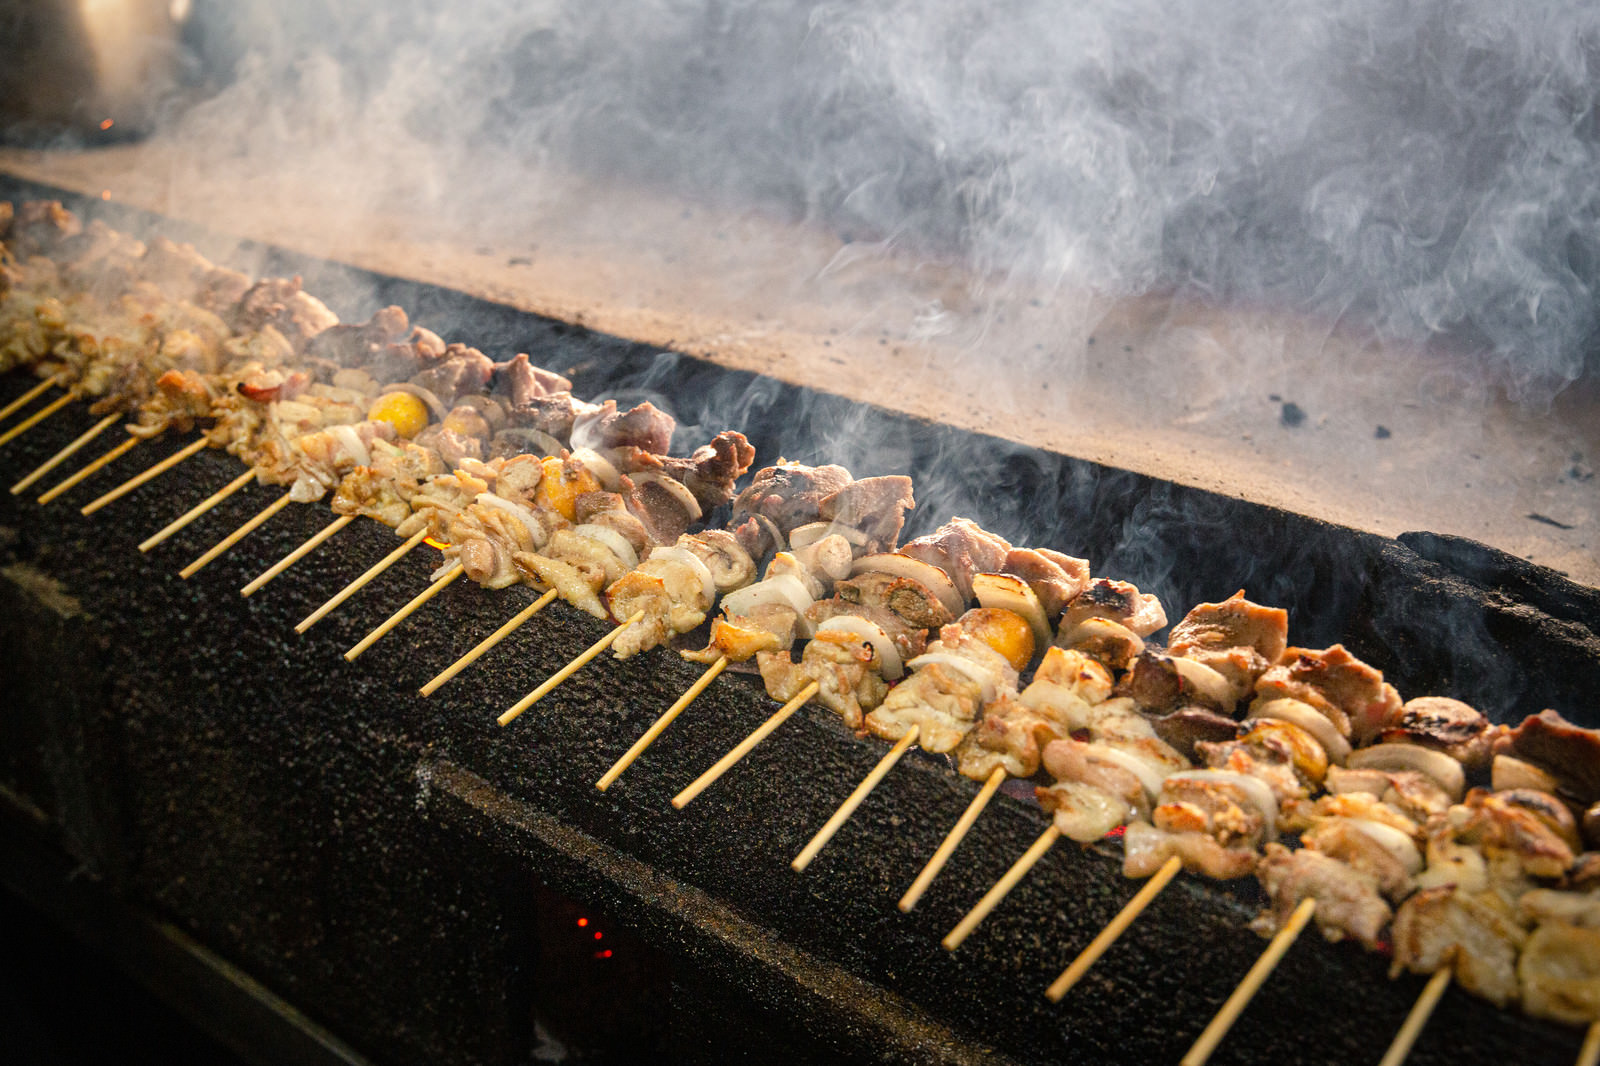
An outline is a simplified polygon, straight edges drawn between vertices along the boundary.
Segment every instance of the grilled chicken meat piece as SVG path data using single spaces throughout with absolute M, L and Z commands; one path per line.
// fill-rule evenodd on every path
M 880 571 L 866 571 L 834 584 L 834 595 L 846 603 L 886 610 L 901 618 L 906 625 L 920 629 L 937 629 L 953 621 L 948 610 L 934 593 L 919 582 Z
M 1041 661 L 1030 684 L 1019 695 L 1002 694 L 985 712 L 982 719 L 961 747 L 957 762 L 962 774 L 982 781 L 997 767 L 1003 767 L 1012 777 L 1029 778 L 1040 769 L 1043 748 L 1052 741 L 1067 737 L 1076 729 L 1086 729 L 1096 707 L 1111 698 L 1112 678 L 1103 665 L 1080 652 L 1050 648 Z
M 303 290 L 301 276 L 290 278 L 272 278 L 259 280 L 247 290 L 231 312 L 230 319 L 235 330 L 242 334 L 254 333 L 269 325 L 285 337 L 299 354 L 305 352 L 311 339 L 327 329 L 338 324 L 338 318 L 320 300 Z
M 306 348 L 308 356 L 329 361 L 341 367 L 361 367 L 374 361 L 383 350 L 402 341 L 410 332 L 410 323 L 405 311 L 398 306 L 391 305 L 374 313 L 365 324 L 335 324 L 319 332 L 308 341 Z
M 1600 930 L 1574 927 L 1558 922 L 1547 922 L 1534 930 L 1522 947 L 1517 967 L 1523 1009 L 1533 1015 L 1571 1025 L 1583 1025 L 1600 1021 Z
M 1199 604 L 1174 626 L 1169 636 L 1168 649 L 1172 654 L 1194 659 L 1217 670 L 1235 687 L 1235 699 L 1245 699 L 1262 673 L 1279 661 L 1287 647 L 1287 613 L 1284 609 L 1264 607 L 1246 599 L 1242 589 L 1222 602 Z
M 1383 681 L 1382 673 L 1353 657 L 1342 645 L 1336 644 L 1324 650 L 1288 648 L 1278 662 L 1263 673 L 1254 689 L 1261 699 L 1292 698 L 1309 704 L 1330 719 L 1341 734 L 1356 744 L 1366 744 L 1399 721 L 1402 703 L 1394 688 Z
M 512 409 L 520 408 L 536 399 L 571 390 L 571 381 L 557 373 L 533 365 L 526 353 L 517 353 L 512 359 L 494 364 L 491 382 L 491 394 L 507 401 Z
M 748 469 L 756 453 L 743 434 L 731 430 L 719 433 L 709 442 L 697 448 L 687 457 L 677 457 L 649 452 L 634 446 L 613 447 L 607 452 L 621 473 L 658 472 L 684 484 L 704 512 L 710 512 L 734 497 L 734 484 Z
M 811 681 L 816 681 L 820 687 L 813 699 L 837 713 L 847 726 L 859 732 L 863 729 L 866 712 L 880 704 L 888 691 L 878 667 L 878 660 L 872 644 L 844 631 L 827 631 L 816 634 L 806 645 L 799 662 L 792 661 L 787 651 L 759 652 L 757 662 L 768 693 L 775 699 L 786 702 L 794 697 Z
M 1199 761 L 1195 746 L 1201 742 L 1224 742 L 1234 739 L 1238 733 L 1238 722 L 1231 718 L 1199 707 L 1184 707 L 1169 713 L 1151 717 L 1152 727 L 1161 739 L 1192 761 Z
M 902 554 L 937 567 L 950 576 L 963 603 L 972 599 L 972 579 L 975 574 L 1000 572 L 1012 547 L 1003 538 L 984 530 L 971 520 L 957 517 L 950 520 L 934 532 L 906 543 L 900 550 Z
M 932 663 L 917 669 L 912 675 L 889 690 L 882 703 L 865 716 L 867 731 L 884 739 L 897 740 L 905 735 L 914 724 L 919 728 L 917 744 L 930 753 L 948 752 L 956 748 L 975 724 L 983 708 L 981 686 L 968 675 L 943 663 Z
M 818 503 L 818 518 L 857 530 L 865 538 L 864 553 L 890 552 L 895 550 L 904 522 L 904 513 L 915 506 L 911 478 L 901 475 L 860 478 L 822 498 Z
M 1117 623 L 1141 638 L 1146 637 L 1165 626 L 1167 621 L 1164 609 L 1155 596 L 1142 593 L 1131 583 L 1102 578 L 1090 583 L 1087 588 L 1070 602 L 1061 617 L 1060 632 L 1064 635 L 1090 619 L 1104 619 Z
M 1332 856 L 1310 848 L 1292 850 L 1274 842 L 1268 842 L 1256 873 L 1272 905 L 1251 922 L 1251 929 L 1263 936 L 1272 936 L 1284 926 L 1299 903 L 1308 897 L 1316 900 L 1315 920 L 1325 939 L 1335 942 L 1352 937 L 1374 951 L 1380 948 L 1382 934 L 1393 914 L 1380 891 L 1375 877 Z
M 1470 770 L 1480 770 L 1489 764 L 1493 742 L 1499 733 L 1484 715 L 1464 702 L 1446 697 L 1419 697 L 1402 705 L 1398 722 L 1380 734 L 1381 741 L 1412 743 L 1442 751 Z
M 779 464 L 761 469 L 753 477 L 751 484 L 736 497 L 733 504 L 733 525 L 739 525 L 752 516 L 762 516 L 774 524 L 786 543 L 788 535 L 794 528 L 820 520 L 821 500 L 848 486 L 853 479 L 848 470 L 838 464 L 812 467 L 780 460 Z M 752 556 L 760 554 L 752 549 Z
M 1254 847 L 1240 844 L 1226 845 L 1206 832 L 1164 829 L 1141 821 L 1128 823 L 1124 836 L 1124 854 L 1123 873 L 1127 878 L 1142 879 L 1152 876 L 1174 855 L 1179 857 L 1185 869 L 1218 880 L 1229 880 L 1250 876 L 1257 864 L 1257 854 Z
M 1000 572 L 1021 578 L 1037 595 L 1047 622 L 1057 619 L 1068 603 L 1084 591 L 1090 581 L 1090 568 L 1087 560 L 1073 557 L 1048 549 L 1029 549 L 1012 547 L 1007 553 Z
M 1519 998 L 1520 989 L 1516 971 L 1517 956 L 1528 937 L 1499 896 L 1491 892 L 1469 893 L 1445 887 L 1418 891 L 1400 906 L 1393 921 L 1393 960 L 1390 973 L 1405 971 L 1426 975 L 1444 967 L 1452 968 L 1454 979 L 1464 990 L 1503 1007 Z
M 1526 719 L 1518 727 L 1494 741 L 1494 752 L 1511 755 L 1540 767 L 1556 778 L 1559 794 L 1573 802 L 1582 810 L 1600 801 L 1600 730 L 1582 728 L 1570 722 L 1554 710 L 1545 710 Z

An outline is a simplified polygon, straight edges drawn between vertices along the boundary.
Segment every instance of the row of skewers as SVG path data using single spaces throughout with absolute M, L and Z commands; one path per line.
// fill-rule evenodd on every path
M 668 455 L 673 421 L 648 403 L 625 412 L 575 399 L 568 381 L 517 356 L 501 363 L 411 325 L 399 307 L 347 326 L 291 279 L 250 280 L 161 239 L 147 245 L 46 203 L 0 206 L 0 370 L 26 366 L 44 380 L 0 413 L 0 423 L 63 389 L 0 435 L 1 446 L 75 400 L 88 401 L 99 422 L 12 487 L 24 492 L 119 421 L 129 426 L 123 442 L 40 495 L 46 504 L 154 435 L 202 428 L 201 438 L 84 506 L 90 515 L 209 445 L 237 454 L 249 469 L 140 545 L 147 551 L 253 480 L 288 486 L 282 496 L 181 571 L 193 575 L 291 503 L 331 498 L 334 520 L 240 591 L 250 596 L 360 515 L 394 528 L 402 544 L 298 625 L 303 633 L 425 540 L 443 551 L 429 587 L 346 652 L 352 661 L 462 575 L 491 588 L 530 583 L 543 595 L 421 689 L 430 696 L 556 598 L 615 624 L 601 640 L 498 717 L 504 727 L 608 647 L 618 658 L 644 653 L 709 627 L 704 644 L 681 651 L 707 670 L 596 784 L 606 790 L 730 663 L 753 661 L 780 710 L 672 800 L 683 808 L 809 701 L 894 746 L 793 860 L 802 871 L 911 747 L 945 755 L 983 787 L 899 903 L 914 908 L 1005 779 L 1050 778 L 1037 792 L 1051 825 L 942 942 L 954 951 L 1063 835 L 1084 844 L 1121 832 L 1127 876 L 1147 878 L 1142 891 L 1047 991 L 1058 1001 L 1181 869 L 1224 880 L 1256 875 L 1271 904 L 1256 924 L 1273 942 L 1183 1061 L 1203 1062 L 1305 924 L 1379 948 L 1390 929 L 1395 968 L 1435 975 L 1385 1061 L 1398 1063 L 1448 984 L 1572 1024 L 1600 1020 L 1600 853 L 1600 759 L 1600 737 L 1547 711 L 1508 731 L 1459 701 L 1428 697 L 1407 701 L 1344 648 L 1290 648 L 1286 613 L 1237 596 L 1190 610 L 1160 647 L 1146 641 L 1168 625 L 1161 603 L 1128 583 L 1092 576 L 1088 562 L 1045 549 L 1019 548 L 959 517 L 928 536 L 898 543 L 913 489 L 907 477 L 854 478 L 844 468 L 777 462 L 735 491 L 755 455 L 740 433 L 726 431 L 685 459 Z M 1591 1025 L 1582 1062 L 1600 1056 L 1600 1025 Z

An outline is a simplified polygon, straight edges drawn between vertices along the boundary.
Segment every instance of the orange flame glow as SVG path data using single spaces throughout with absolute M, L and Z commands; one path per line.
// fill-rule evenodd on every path
M 107 118 L 98 125 L 101 130 L 109 130 L 114 124 L 114 120 Z
M 108 201 L 111 199 L 111 195 L 110 190 L 102 190 L 101 197 L 102 200 Z
M 451 544 L 436 539 L 431 536 L 423 538 L 425 543 L 441 551 L 449 548 Z

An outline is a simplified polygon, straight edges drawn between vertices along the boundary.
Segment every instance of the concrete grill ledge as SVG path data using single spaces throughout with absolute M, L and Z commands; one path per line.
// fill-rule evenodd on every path
M 1175 1062 L 1262 948 L 1243 926 L 1256 906 L 1252 888 L 1181 878 L 1062 1005 L 1045 1001 L 1042 989 L 1138 887 L 1119 877 L 1115 850 L 1057 847 L 968 943 L 950 955 L 937 940 L 1046 824 L 1039 809 L 999 798 L 915 913 L 901 916 L 893 903 L 975 789 L 937 760 L 911 757 L 880 787 L 804 876 L 788 862 L 883 748 L 853 740 L 828 713 L 809 708 L 682 813 L 667 800 L 772 707 L 749 677 L 720 680 L 608 794 L 592 783 L 698 671 L 666 653 L 593 664 L 506 730 L 493 716 L 601 634 L 602 624 L 558 604 L 431 700 L 415 689 L 530 598 L 522 589 L 491 592 L 460 584 L 352 665 L 338 654 L 421 587 L 431 561 L 420 552 L 302 638 L 291 626 L 394 543 L 389 531 L 362 521 L 247 601 L 236 590 L 327 521 L 325 507 L 291 508 L 189 582 L 175 571 L 276 494 L 252 487 L 147 556 L 133 545 L 239 470 L 232 459 L 209 452 L 88 520 L 74 505 L 177 445 L 151 444 L 46 510 L 27 497 L 0 497 L 0 683 L 10 706 L 0 725 L 0 776 L 9 824 L 34 809 L 47 831 L 7 834 L 14 847 L 88 872 L 90 892 L 178 930 L 362 1056 L 379 1063 L 527 1062 L 547 952 L 537 904 L 544 890 L 593 906 L 655 954 L 667 974 L 662 1057 L 693 1062 Z M 1457 694 L 1504 721 L 1550 705 L 1591 726 L 1600 671 L 1600 621 L 1592 591 L 1460 541 L 1381 537 L 773 384 L 764 406 L 746 409 L 762 462 L 822 439 L 859 475 L 910 471 L 920 488 L 957 453 L 966 458 L 918 507 L 922 528 L 964 512 L 1011 536 L 1088 555 L 1100 571 L 1157 591 L 1173 613 L 1240 588 L 1291 610 L 1291 640 L 1315 646 L 1341 639 L 1383 668 L 1404 694 Z M 1422 983 L 1385 978 L 1386 959 L 1304 937 L 1225 1043 L 1219 1062 L 1377 1061 Z M 515 344 L 554 369 L 575 368 L 579 394 L 650 388 L 692 416 L 726 395 L 753 395 L 750 377 L 425 287 L 365 278 L 428 325 L 482 345 Z M 1410 1059 L 1412 1063 L 1573 1062 L 1580 1035 L 1450 993 Z M 58 416 L 0 452 L 0 465 L 19 476 L 83 430 L 88 414 Z M 315 292 L 317 264 L 285 258 Z M 0 401 L 27 384 L 0 380 Z

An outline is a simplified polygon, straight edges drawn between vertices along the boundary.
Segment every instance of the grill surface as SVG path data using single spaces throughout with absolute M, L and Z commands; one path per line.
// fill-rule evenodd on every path
M 88 520 L 73 507 L 176 445 L 148 444 L 48 510 L 9 495 L 0 504 L 7 560 L 0 625 L 16 712 L 0 725 L 4 782 L 51 816 L 66 847 L 115 895 L 170 918 L 363 1051 L 385 1062 L 524 1060 L 539 947 L 530 890 L 535 881 L 604 911 L 670 960 L 670 1054 L 698 1060 L 841 1061 L 1176 1061 L 1263 946 L 1242 928 L 1256 907 L 1252 890 L 1180 878 L 1059 1007 L 1041 990 L 1138 887 L 1119 877 L 1114 852 L 1058 846 L 958 953 L 944 953 L 937 940 L 1047 824 L 1037 807 L 999 798 L 915 913 L 900 916 L 893 903 L 975 790 L 938 760 L 912 757 L 896 769 L 803 876 L 787 863 L 882 751 L 810 707 L 683 813 L 666 801 L 773 707 L 750 677 L 720 679 L 606 795 L 591 784 L 698 672 L 665 652 L 590 666 L 505 730 L 492 717 L 605 631 L 600 623 L 558 604 L 428 701 L 415 688 L 531 598 L 459 584 L 352 665 L 339 654 L 422 586 L 430 562 L 417 553 L 302 638 L 291 626 L 394 543 L 375 523 L 357 523 L 248 601 L 236 589 L 327 521 L 326 507 L 291 508 L 187 583 L 175 571 L 276 494 L 251 488 L 145 557 L 133 545 L 238 471 L 232 459 L 207 453 Z M 679 417 L 678 453 L 728 426 L 749 434 L 759 460 L 841 461 L 859 475 L 910 472 L 919 492 L 912 535 L 962 513 L 1019 542 L 1057 546 L 1160 595 L 1172 613 L 1245 587 L 1253 598 L 1290 608 L 1292 642 L 1315 647 L 1340 640 L 1384 669 L 1404 694 L 1456 694 L 1503 721 L 1552 705 L 1593 726 L 1590 696 L 1600 679 L 1597 594 L 1474 544 L 1421 535 L 1394 541 L 806 392 L 435 289 L 266 252 L 261 272 L 299 273 L 349 321 L 391 301 L 443 336 L 568 372 L 580 396 L 653 399 Z M 1218 1062 L 1376 1061 L 1422 983 L 1385 980 L 1383 959 L 1305 936 L 1223 1045 Z M 1411 1062 L 1572 1062 L 1579 1036 L 1450 992 Z M 0 465 L 18 477 L 89 425 L 86 412 L 59 416 L 0 451 Z M 44 191 L 0 185 L 0 198 Z

